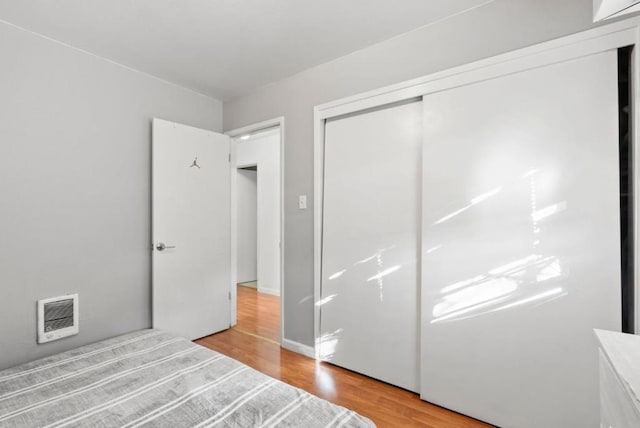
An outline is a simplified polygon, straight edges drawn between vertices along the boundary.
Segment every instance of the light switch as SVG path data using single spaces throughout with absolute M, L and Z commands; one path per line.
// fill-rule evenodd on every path
M 299 209 L 306 209 L 307 207 L 307 196 L 305 195 L 299 195 Z

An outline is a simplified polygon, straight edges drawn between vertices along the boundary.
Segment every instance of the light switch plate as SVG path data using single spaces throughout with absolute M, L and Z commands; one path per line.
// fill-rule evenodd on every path
M 305 195 L 299 195 L 298 206 L 299 204 L 299 209 L 307 209 L 307 196 Z

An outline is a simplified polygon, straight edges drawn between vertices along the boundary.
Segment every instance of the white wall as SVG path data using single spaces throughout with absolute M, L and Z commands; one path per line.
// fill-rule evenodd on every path
M 280 216 L 280 130 L 276 129 L 252 135 L 249 140 L 236 139 L 236 163 L 237 167 L 257 165 L 257 243 L 258 253 L 257 268 L 258 292 L 280 295 L 280 250 L 279 246 L 281 225 Z
M 592 0 L 496 0 L 479 8 L 426 26 L 300 73 L 282 81 L 262 87 L 246 96 L 225 102 L 224 130 L 235 129 L 275 117 L 284 116 L 286 121 L 284 178 L 285 232 L 284 302 L 284 338 L 313 347 L 313 107 L 323 103 L 424 75 L 582 30 L 592 27 Z M 297 197 L 301 194 L 308 194 L 309 210 L 298 210 Z
M 257 280 L 257 171 L 238 169 L 236 185 L 237 193 L 237 281 L 239 283 Z
M 0 191 L 2 206 L 0 214 L 0 369 L 9 366 L 119 334 L 150 326 L 150 185 L 151 118 L 156 117 L 212 130 L 221 130 L 222 111 L 220 102 L 0 22 Z M 44 345 L 36 345 L 36 299 L 78 292 L 80 299 L 80 334 Z

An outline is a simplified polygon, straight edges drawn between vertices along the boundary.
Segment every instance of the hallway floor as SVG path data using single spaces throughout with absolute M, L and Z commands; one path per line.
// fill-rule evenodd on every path
M 259 338 L 272 341 L 279 345 L 280 341 L 280 297 L 257 292 L 256 288 L 239 285 L 237 288 L 237 299 L 238 303 L 237 314 L 237 325 L 233 328 L 259 336 Z

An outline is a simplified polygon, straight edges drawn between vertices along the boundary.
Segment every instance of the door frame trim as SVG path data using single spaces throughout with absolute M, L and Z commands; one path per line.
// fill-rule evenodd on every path
M 640 80 L 637 72 L 640 68 L 640 17 L 633 17 L 584 31 L 445 70 L 414 79 L 315 106 L 314 111 L 314 241 L 313 245 L 314 273 L 314 338 L 315 356 L 319 358 L 320 316 L 322 251 L 322 244 L 325 122 L 329 119 L 418 97 L 507 75 L 566 61 L 630 45 L 635 45 L 632 61 L 634 67 L 633 80 L 633 147 L 640 147 Z M 635 315 L 635 332 L 640 334 L 640 291 L 638 287 L 640 272 L 640 251 L 636 251 L 634 263 Z M 640 205 L 640 192 L 636 190 L 634 196 L 634 248 L 637 249 L 640 241 L 640 229 L 638 225 Z M 640 189 L 640 150 L 634 150 L 634 189 Z
M 237 325 L 237 178 L 236 155 L 236 143 L 234 139 L 245 134 L 250 134 L 269 129 L 278 127 L 280 131 L 280 175 L 279 179 L 280 185 L 280 280 L 279 288 L 280 292 L 280 345 L 283 346 L 284 340 L 284 298 L 285 294 L 284 279 L 284 172 L 284 163 L 285 121 L 284 116 L 278 117 L 231 130 L 223 133 L 230 137 L 231 188 L 231 252 L 230 315 L 230 326 Z

